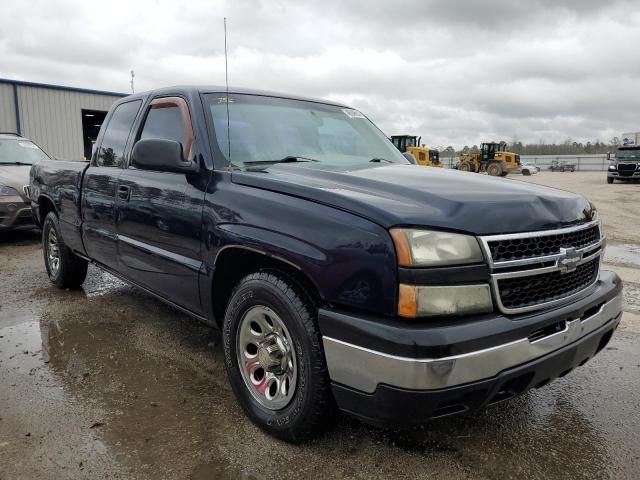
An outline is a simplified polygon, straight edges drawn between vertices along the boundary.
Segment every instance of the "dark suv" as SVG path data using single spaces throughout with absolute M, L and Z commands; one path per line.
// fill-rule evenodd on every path
M 0 133 L 0 231 L 15 229 L 30 229 L 35 227 L 31 213 L 28 197 L 29 171 L 34 162 L 49 158 L 39 147 L 29 140 L 17 134 L 11 133 Z

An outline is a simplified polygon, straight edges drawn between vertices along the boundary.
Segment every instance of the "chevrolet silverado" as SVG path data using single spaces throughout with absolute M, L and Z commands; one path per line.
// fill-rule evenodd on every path
M 621 281 L 614 273 L 600 270 L 606 236 L 594 205 L 578 195 L 527 183 L 411 164 L 363 113 L 340 103 L 251 90 L 210 87 L 172 87 L 129 96 L 116 102 L 104 121 L 90 163 L 43 160 L 31 168 L 30 193 L 33 212 L 42 228 L 44 262 L 51 282 L 64 289 L 82 285 L 90 262 L 182 311 L 221 329 L 226 369 L 232 390 L 249 418 L 271 434 L 294 443 L 306 440 L 325 424 L 334 407 L 374 424 L 399 428 L 485 407 L 542 386 L 590 360 L 607 345 L 621 318 Z

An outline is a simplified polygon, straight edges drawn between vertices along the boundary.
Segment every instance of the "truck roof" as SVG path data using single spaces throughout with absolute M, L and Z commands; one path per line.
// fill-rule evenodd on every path
M 225 93 L 228 89 L 224 86 L 206 85 L 175 85 L 151 90 L 138 93 L 125 97 L 121 100 L 127 101 L 132 98 L 141 97 L 145 97 L 150 95 L 183 93 L 187 95 L 193 94 L 216 93 Z M 306 101 L 327 104 L 345 108 L 351 108 L 346 105 L 335 101 L 324 99 L 296 95 L 265 90 L 235 87 L 230 86 L 228 90 L 230 94 L 242 94 L 266 96 Z

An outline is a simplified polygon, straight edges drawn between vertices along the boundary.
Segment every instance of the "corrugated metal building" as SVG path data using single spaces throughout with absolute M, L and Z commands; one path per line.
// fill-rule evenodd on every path
M 95 139 L 104 118 L 111 105 L 126 94 L 110 92 L 4 79 L 0 79 L 0 132 L 13 132 L 18 133 L 32 140 L 53 157 L 61 159 L 75 159 L 90 158 L 92 143 Z

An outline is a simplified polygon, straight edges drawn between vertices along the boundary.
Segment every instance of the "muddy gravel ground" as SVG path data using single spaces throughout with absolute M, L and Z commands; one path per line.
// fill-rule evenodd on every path
M 76 291 L 57 291 L 46 279 L 38 232 L 3 234 L 0 239 L 0 479 L 138 478 L 142 479 L 383 478 L 637 478 L 640 467 L 640 207 L 640 185 L 606 185 L 602 173 L 545 173 L 528 178 L 516 177 L 504 181 L 529 181 L 556 186 L 587 195 L 601 210 L 610 240 L 606 263 L 625 278 L 625 313 L 622 325 L 607 348 L 599 356 L 566 377 L 512 401 L 472 415 L 433 422 L 427 428 L 408 433 L 377 430 L 338 414 L 329 420 L 326 433 L 307 445 L 292 446 L 270 438 L 251 424 L 239 410 L 225 378 L 219 334 L 91 266 L 84 288 Z

